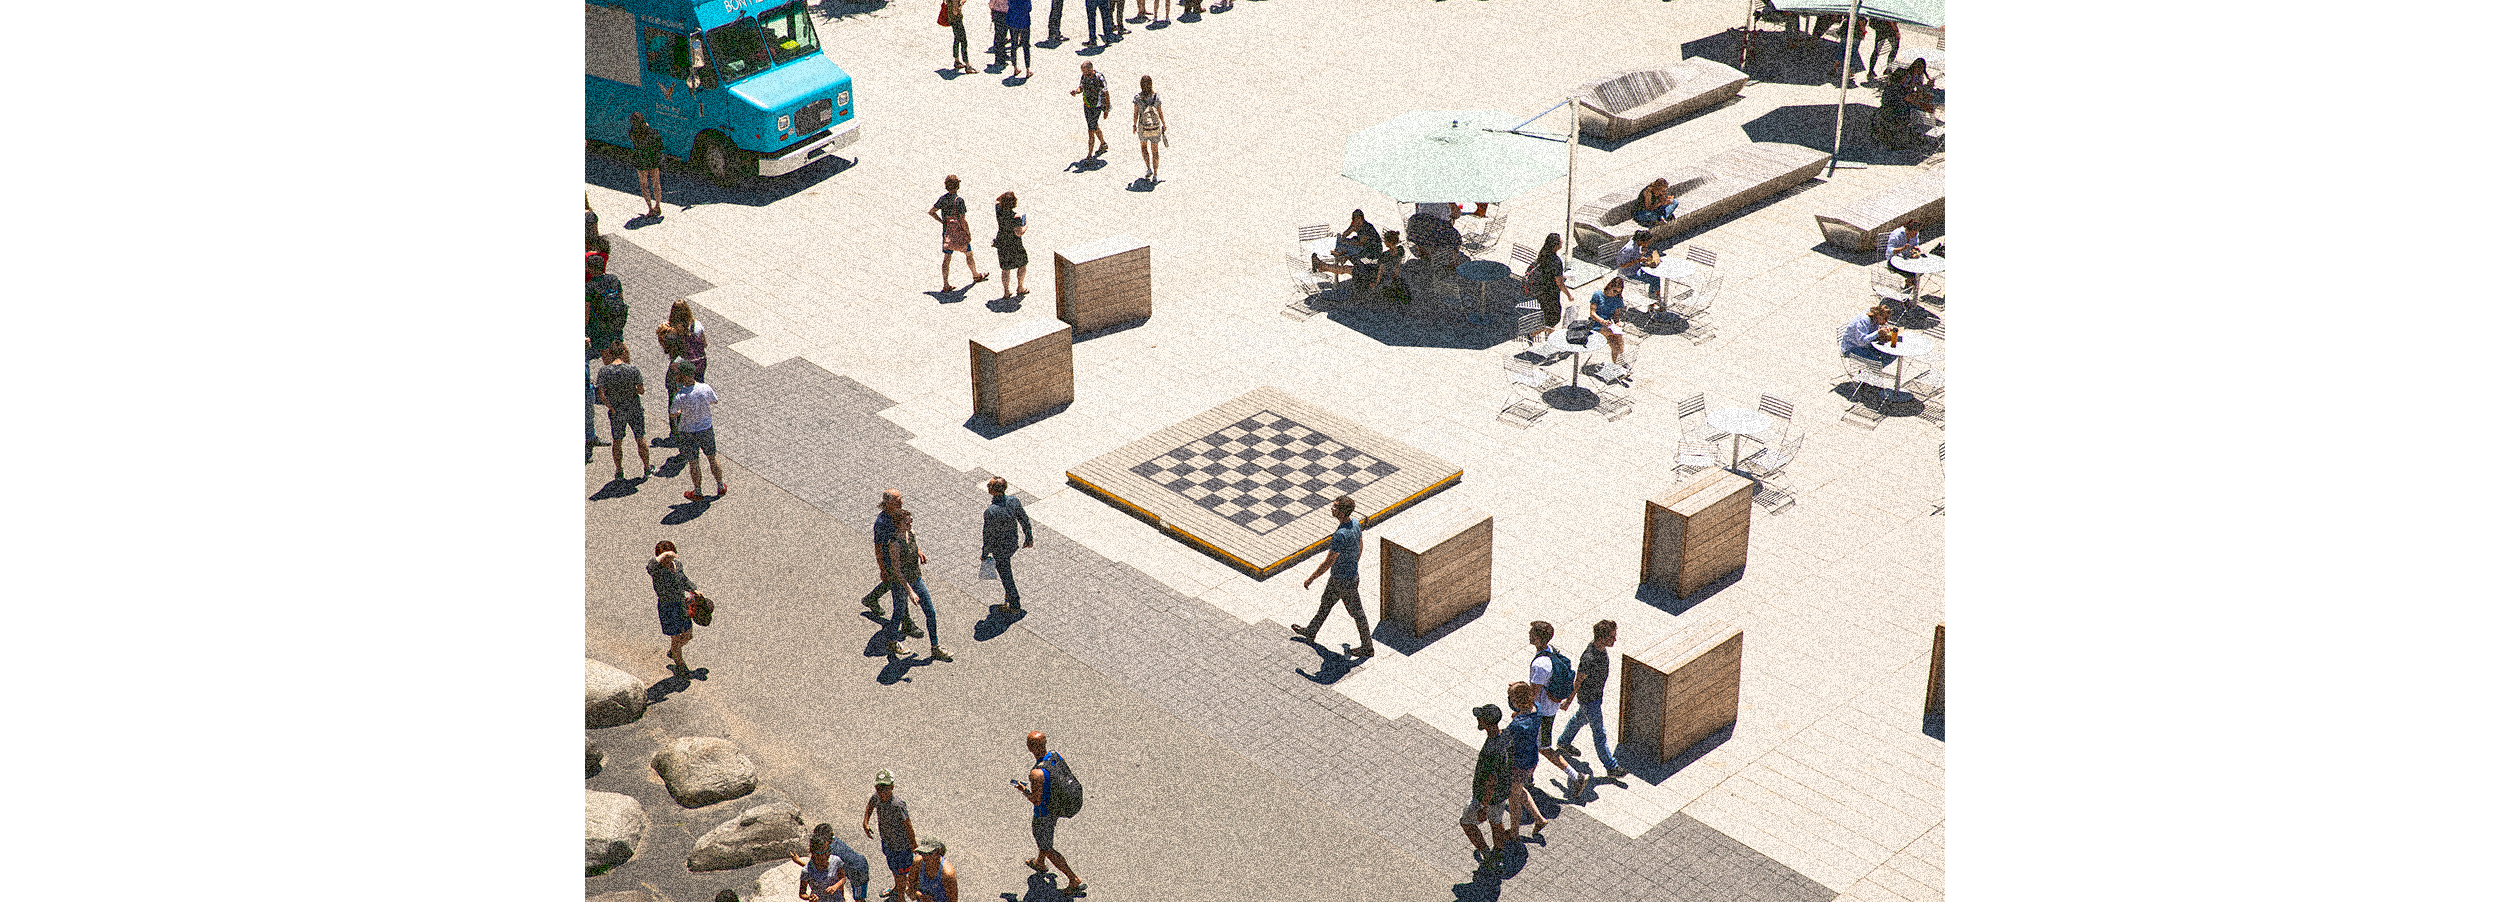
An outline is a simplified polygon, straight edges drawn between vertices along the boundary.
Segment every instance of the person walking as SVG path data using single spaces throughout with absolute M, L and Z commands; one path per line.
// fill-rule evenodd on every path
M 916 847 L 915 871 L 917 878 L 912 890 L 914 902 L 958 902 L 957 873 L 950 863 L 945 860 L 946 847 L 943 841 L 932 838 L 923 838 Z
M 1532 821 L 1535 825 L 1530 835 L 1540 837 L 1548 822 L 1537 807 L 1531 794 L 1535 768 L 1539 758 L 1538 736 L 1542 719 L 1535 712 L 1536 687 L 1524 682 L 1514 682 L 1507 688 L 1507 700 L 1514 717 L 1504 731 L 1511 769 L 1511 824 L 1515 835 L 1519 827 Z
M 967 73 L 975 70 L 969 63 L 968 52 L 968 34 L 964 19 L 963 0 L 941 0 L 952 31 L 952 43 L 953 67 L 955 71 Z
M 854 902 L 866 902 L 869 876 L 867 859 L 837 838 L 834 827 L 828 823 L 817 823 L 809 837 L 807 858 L 793 854 L 791 860 L 802 865 L 799 897 L 806 902 L 837 902 L 846 889 Z
M 1594 625 L 1592 640 L 1581 654 L 1575 683 L 1571 690 L 1571 698 L 1577 701 L 1579 708 L 1568 720 L 1556 748 L 1563 755 L 1577 758 L 1580 753 L 1571 742 L 1585 723 L 1591 730 L 1592 747 L 1608 778 L 1620 778 L 1629 772 L 1620 766 L 1609 748 L 1608 734 L 1602 711 L 1606 684 L 1612 668 L 1608 650 L 1615 644 L 1617 625 L 1613 620 L 1602 620 Z M 1593 774 L 1576 775 L 1569 794 L 1574 798 L 1582 797 L 1593 779 Z
M 993 208 L 998 228 L 992 242 L 997 258 L 997 264 L 1001 277 L 1002 300 L 1028 293 L 1028 288 L 1025 280 L 1028 258 L 1023 239 L 1027 225 L 1027 218 L 1016 210 L 1018 201 L 1014 191 L 1002 193 L 996 200 Z
M 885 618 L 885 612 L 878 599 L 891 591 L 894 600 L 898 622 L 893 625 L 903 637 L 917 638 L 924 635 L 913 622 L 904 593 L 908 591 L 899 580 L 899 572 L 891 555 L 891 546 L 897 538 L 896 516 L 903 511 L 903 500 L 898 490 L 886 489 L 883 493 L 879 512 L 872 526 L 873 555 L 879 568 L 880 580 L 877 586 L 862 599 L 863 604 L 875 617 Z M 889 641 L 887 651 L 889 658 L 899 657 L 899 645 Z
M 1516 821 L 1505 817 L 1510 790 L 1511 767 L 1501 728 L 1501 707 L 1486 703 L 1472 710 L 1478 728 L 1486 735 L 1477 756 L 1469 804 L 1463 809 L 1460 825 L 1473 846 L 1479 863 L 1497 870 L 1501 869 L 1504 851 L 1516 829 Z M 1489 823 L 1494 841 L 1489 845 L 1477 827 L 1481 823 Z
M 637 173 L 641 196 L 646 202 L 646 215 L 655 219 L 662 218 L 662 189 L 661 174 L 664 152 L 662 136 L 648 125 L 641 112 L 629 113 L 628 137 L 632 148 L 631 161 Z
M 1523 293 L 1538 303 L 1543 327 L 1529 336 L 1531 342 L 1548 334 L 1560 323 L 1561 315 L 1560 299 L 1568 290 L 1565 274 L 1566 267 L 1560 256 L 1562 237 L 1559 233 L 1549 233 L 1534 262 L 1522 278 Z
M 1329 551 L 1319 565 L 1305 580 L 1305 589 L 1324 572 L 1330 577 L 1320 599 L 1318 609 L 1309 625 L 1292 627 L 1295 634 L 1316 644 L 1316 635 L 1336 604 L 1342 602 L 1355 620 L 1360 644 L 1347 654 L 1354 657 L 1370 657 L 1375 654 L 1368 615 L 1360 598 L 1358 589 L 1362 534 L 1360 525 L 1353 520 L 1354 500 L 1349 496 L 1342 496 L 1333 503 L 1332 511 L 1339 524 L 1329 540 Z
M 662 540 L 655 545 L 654 557 L 645 565 L 657 598 L 657 612 L 662 632 L 671 642 L 667 655 L 673 672 L 690 675 L 691 671 L 683 657 L 683 650 L 693 637 L 694 624 L 691 618 L 691 610 L 700 594 L 691 580 L 684 572 L 682 562 L 672 541 Z
M 1032 77 L 1031 44 L 1030 34 L 1031 26 L 1032 0 L 1008 0 L 1003 21 L 1007 30 L 1007 41 L 1005 58 L 1011 67 L 1011 78 L 1028 78 Z M 1022 53 L 1021 66 L 1017 65 L 1017 51 Z
M 1537 689 L 1534 698 L 1536 714 L 1540 717 L 1537 748 L 1544 758 L 1559 768 L 1570 771 L 1559 753 L 1553 749 L 1553 720 L 1570 702 L 1570 690 L 1575 677 L 1570 660 L 1561 652 L 1551 647 L 1554 628 L 1550 623 L 1541 620 L 1530 623 L 1529 640 L 1536 652 L 1529 667 L 1528 683 Z
M 1080 87 L 1068 93 L 1073 97 L 1081 94 L 1087 131 L 1087 160 L 1095 159 L 1108 151 L 1108 143 L 1100 131 L 1100 120 L 1108 111 L 1110 99 L 1104 77 L 1097 72 L 1090 60 L 1080 63 Z
M 1002 477 L 994 477 L 986 484 L 992 500 L 983 512 L 981 556 L 983 560 L 992 561 L 1004 589 L 1004 602 L 990 609 L 997 614 L 1023 614 L 1010 560 L 1019 548 L 1016 541 L 1019 526 L 1022 533 L 1022 549 L 1033 547 L 1033 527 L 1020 499 L 1007 495 L 1007 483 Z
M 988 275 L 979 272 L 976 259 L 970 248 L 970 232 L 966 218 L 967 208 L 959 192 L 962 183 L 956 175 L 947 175 L 944 180 L 945 192 L 928 211 L 928 215 L 942 225 L 942 290 L 951 291 L 955 289 L 951 282 L 951 265 L 954 253 L 962 252 L 974 284 L 987 280 Z
M 653 472 L 646 435 L 647 426 L 641 399 L 646 387 L 639 369 L 633 366 L 625 343 L 621 340 L 611 343 L 602 356 L 603 364 L 597 376 L 598 400 L 607 406 L 611 445 L 616 479 L 623 480 L 622 457 L 625 433 L 630 429 L 643 467 L 643 477 L 648 478 Z
M 888 895 L 900 898 L 906 893 L 906 876 L 915 864 L 914 853 L 919 841 L 910 818 L 907 805 L 895 796 L 895 777 L 892 769 L 882 769 L 875 774 L 875 788 L 863 811 L 862 829 L 865 834 L 879 840 L 887 865 L 893 876 L 893 889 Z
M 1151 76 L 1140 76 L 1140 92 L 1133 98 L 1133 128 L 1140 142 L 1141 156 L 1147 167 L 1146 181 L 1159 183 L 1159 166 L 1160 148 L 1169 144 L 1167 133 L 1168 117 L 1161 98 L 1155 91 Z
M 684 387 L 671 399 L 670 409 L 677 422 L 681 453 L 687 457 L 687 471 L 693 480 L 693 489 L 683 494 L 687 501 L 696 501 L 702 498 L 701 464 L 708 462 L 718 489 L 716 497 L 725 497 L 727 493 L 725 478 L 718 462 L 716 441 L 712 426 L 712 409 L 718 400 L 712 389 L 698 378 L 692 362 L 679 361 L 675 368 L 677 381 Z
M 1046 874 L 1053 865 L 1068 879 L 1062 893 L 1069 896 L 1083 895 L 1087 887 L 1055 847 L 1055 829 L 1060 818 L 1050 812 L 1048 802 L 1053 780 L 1069 779 L 1065 760 L 1047 750 L 1047 735 L 1041 731 L 1032 731 L 1026 738 L 1028 750 L 1034 759 L 1025 779 L 1010 782 L 1032 805 L 1032 833 L 1037 846 L 1037 856 L 1023 862 L 1037 873 Z
M 1008 35 L 1007 22 L 1008 0 L 989 0 L 990 15 L 993 25 L 993 42 L 988 51 L 993 57 L 993 69 L 1006 67 L 1008 58 Z
M 937 634 L 938 627 L 931 594 L 924 581 L 921 566 L 927 562 L 926 555 L 919 550 L 912 526 L 913 514 L 908 510 L 898 510 L 893 513 L 894 537 L 888 556 L 894 563 L 899 581 L 893 595 L 899 614 L 904 606 L 903 588 L 907 587 L 916 597 L 920 608 L 927 621 L 927 637 L 929 641 L 930 661 L 950 662 L 954 659 L 940 647 Z M 889 640 L 888 659 L 900 658 L 901 653 L 899 641 Z

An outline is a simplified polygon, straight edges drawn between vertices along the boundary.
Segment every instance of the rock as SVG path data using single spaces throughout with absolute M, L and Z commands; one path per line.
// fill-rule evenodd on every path
M 654 756 L 652 766 L 665 783 L 673 798 L 683 807 L 697 808 L 747 795 L 755 789 L 756 777 L 754 763 L 727 740 L 709 737 L 680 737 Z
M 617 668 L 598 661 L 586 659 L 585 704 L 586 726 L 593 729 L 614 726 L 632 722 L 639 718 L 646 704 L 645 687 L 634 677 Z
M 586 778 L 596 776 L 602 769 L 604 762 L 604 752 L 593 742 L 586 737 L 585 742 L 586 764 Z
M 641 888 L 633 890 L 613 891 L 589 897 L 585 902 L 674 902 L 672 898 L 645 883 Z
M 630 860 L 639 851 L 639 844 L 650 823 L 641 804 L 629 796 L 610 792 L 586 791 L 585 808 L 585 868 L 595 874 Z
M 802 902 L 798 894 L 798 883 L 803 866 L 785 860 L 781 865 L 765 872 L 740 892 L 739 897 L 743 902 Z M 850 895 L 846 892 L 842 898 L 847 901 Z
M 807 827 L 798 808 L 786 801 L 770 803 L 751 808 L 705 833 L 697 841 L 687 861 L 687 870 L 697 872 L 743 868 L 758 863 L 805 852 Z

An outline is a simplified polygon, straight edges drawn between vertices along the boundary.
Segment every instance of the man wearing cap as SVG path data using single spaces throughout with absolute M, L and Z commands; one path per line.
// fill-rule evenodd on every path
M 1472 710 L 1478 727 L 1487 735 L 1478 755 L 1473 781 L 1471 802 L 1462 810 L 1461 825 L 1481 862 L 1497 870 L 1502 866 L 1503 849 L 1508 846 L 1516 822 L 1505 817 L 1510 789 L 1509 749 L 1501 732 L 1501 707 L 1486 703 Z M 1489 822 L 1494 842 L 1490 847 L 1476 825 Z
M 919 842 L 910 820 L 906 804 L 894 796 L 895 777 L 890 768 L 876 772 L 875 789 L 863 812 L 863 832 L 880 840 L 881 848 L 894 879 L 894 888 L 891 895 L 903 897 L 906 891 L 906 879 L 914 864 L 914 850 Z
M 937 838 L 924 839 L 917 845 L 916 874 L 913 899 L 917 902 L 958 902 L 956 873 L 952 865 L 944 860 L 946 845 Z

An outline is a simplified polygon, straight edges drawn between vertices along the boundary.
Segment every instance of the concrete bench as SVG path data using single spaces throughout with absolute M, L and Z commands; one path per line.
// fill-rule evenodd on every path
M 1838 211 L 1814 216 L 1826 242 L 1834 246 L 1862 253 L 1871 252 L 1879 247 L 1882 236 L 1914 219 L 1925 225 L 1924 234 L 1933 235 L 1944 219 L 1946 172 L 1941 166 L 1914 176 L 1891 187 L 1867 196 Z
M 1830 159 L 1830 154 L 1796 145 L 1779 143 L 1750 143 L 1716 154 L 1692 166 L 1678 168 L 1663 175 L 1680 201 L 1676 217 L 1649 230 L 1661 238 L 1672 238 L 1723 217 L 1757 201 L 1810 180 Z M 1581 205 L 1572 219 L 1578 251 L 1610 265 L 1621 244 L 1643 228 L 1629 218 L 1640 191 L 1650 181 L 1645 179 L 1640 185 L 1603 196 L 1593 203 Z
M 1586 82 L 1574 90 L 1581 131 L 1609 140 L 1620 139 L 1737 97 L 1747 80 L 1745 73 L 1712 60 L 1694 58 L 1668 66 L 1625 72 Z
M 1743 631 L 1723 624 L 1712 624 L 1697 630 L 1683 631 L 1624 654 L 1617 721 L 1622 731 L 1621 750 L 1641 752 L 1658 762 L 1669 761 L 1739 718 Z
M 1004 327 L 969 341 L 975 415 L 985 416 L 1001 427 L 1013 426 L 1047 410 L 1073 402 L 1072 327 L 1055 319 L 1034 317 Z
M 1148 318 L 1151 314 L 1151 265 L 1149 245 L 1123 234 L 1060 251 L 1053 255 L 1057 318 L 1071 326 L 1076 334 L 1086 334 Z
M 1481 510 L 1460 506 L 1400 518 L 1381 533 L 1380 611 L 1382 624 L 1396 623 L 1417 637 L 1427 634 L 1467 611 L 1490 603 L 1492 582 L 1492 518 Z

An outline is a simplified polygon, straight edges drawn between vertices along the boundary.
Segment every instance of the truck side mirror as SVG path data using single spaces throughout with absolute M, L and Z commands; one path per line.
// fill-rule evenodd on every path
M 699 35 L 689 35 L 686 39 L 689 55 L 691 74 L 688 83 L 690 89 L 700 90 L 711 82 L 710 71 L 704 51 L 704 47 Z

